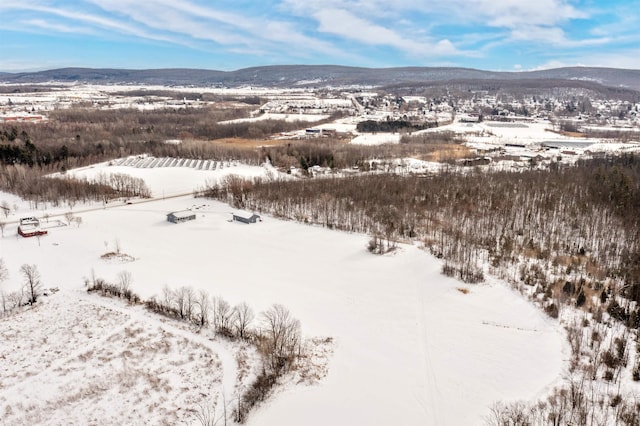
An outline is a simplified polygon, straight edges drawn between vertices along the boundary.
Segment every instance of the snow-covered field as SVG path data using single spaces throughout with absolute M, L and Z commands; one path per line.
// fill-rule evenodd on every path
M 214 184 L 230 175 L 237 175 L 246 178 L 263 177 L 261 178 L 284 177 L 276 169 L 267 164 L 260 166 L 252 166 L 231 162 L 170 158 L 158 158 L 146 156 L 130 157 L 72 170 L 67 173 L 72 177 L 92 179 L 100 175 L 125 174 L 144 179 L 151 192 L 152 197 L 163 197 L 191 193 L 195 190 L 200 190 L 210 184 Z
M 129 307 L 115 301 L 87 295 L 83 291 L 66 289 L 47 297 L 32 308 L 0 321 L 0 333 L 2 340 L 0 347 L 0 409 L 3 413 L 1 424 L 173 424 L 193 421 L 201 406 L 220 400 L 223 388 L 232 389 L 237 369 L 231 345 L 208 340 L 180 327 L 146 313 L 139 308 Z
M 190 338 L 172 322 L 163 322 L 141 310 L 83 293 L 83 279 L 93 274 L 114 282 L 121 271 L 131 272 L 133 289 L 144 298 L 160 294 L 162 287 L 191 286 L 224 298 L 232 304 L 247 302 L 257 313 L 279 302 L 301 321 L 304 336 L 334 338 L 327 376 L 314 386 L 289 383 L 250 415 L 248 424 L 309 425 L 426 425 L 481 425 L 493 402 L 500 400 L 532 399 L 543 395 L 564 374 L 567 350 L 561 328 L 501 282 L 470 286 L 440 275 L 441 262 L 417 247 L 404 245 L 392 255 L 376 256 L 366 252 L 367 237 L 264 217 L 262 222 L 250 225 L 230 222 L 232 209 L 227 204 L 186 196 L 84 212 L 82 225 L 56 228 L 39 240 L 16 237 L 16 224 L 7 224 L 0 252 L 12 276 L 2 285 L 7 290 L 21 285 L 20 264 L 37 264 L 44 286 L 61 288 L 31 310 L 0 320 L 1 347 L 0 410 L 11 404 L 11 419 L 33 423 L 54 423 L 68 419 L 70 423 L 155 423 L 163 416 L 194 424 L 195 418 L 180 414 L 202 400 L 230 393 L 237 366 L 229 365 L 229 347 L 201 338 Z M 135 168 L 114 165 L 145 179 L 156 196 L 175 179 L 182 183 L 166 193 L 199 187 L 202 170 L 183 169 L 194 174 L 167 177 L 172 168 Z M 190 208 L 196 212 L 196 220 L 176 225 L 166 222 L 166 213 Z M 106 262 L 99 257 L 117 246 L 136 260 L 125 263 Z M 170 345 L 167 353 L 140 349 L 164 344 Z M 207 382 L 196 376 L 204 368 L 211 374 Z M 115 401 L 124 407 L 111 409 Z M 91 168 L 77 174 L 97 172 Z
M 400 133 L 378 133 L 376 134 L 361 134 L 352 139 L 351 143 L 355 144 L 368 145 L 377 145 L 389 143 L 399 143 L 400 139 Z
M 314 122 L 323 120 L 329 117 L 329 115 L 323 114 L 305 114 L 293 113 L 289 114 L 281 113 L 265 113 L 249 118 L 245 118 L 223 121 L 222 121 L 217 124 L 247 123 L 250 122 L 255 122 L 265 120 L 282 120 L 290 122 L 300 121 L 307 122 Z

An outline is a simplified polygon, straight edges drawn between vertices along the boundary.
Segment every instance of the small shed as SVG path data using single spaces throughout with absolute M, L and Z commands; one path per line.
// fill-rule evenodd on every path
M 187 210 L 172 212 L 167 215 L 167 221 L 174 223 L 179 223 L 196 219 L 196 215 L 193 211 Z
M 238 211 L 233 213 L 233 221 L 237 221 L 248 224 L 253 223 L 255 223 L 261 219 L 259 215 L 250 212 L 244 211 Z

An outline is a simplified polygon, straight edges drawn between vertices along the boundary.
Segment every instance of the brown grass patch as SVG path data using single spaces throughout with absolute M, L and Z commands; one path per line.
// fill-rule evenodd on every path
M 564 131 L 549 129 L 545 129 L 545 131 L 569 137 L 578 138 L 585 138 L 588 136 L 587 135 L 580 132 L 574 132 Z
M 606 270 L 598 265 L 598 263 L 592 259 L 588 259 L 585 265 L 585 269 L 588 274 L 598 280 L 603 280 L 607 277 Z
M 220 139 L 210 140 L 209 143 L 221 146 L 238 148 L 255 149 L 264 146 L 274 146 L 285 145 L 292 142 L 292 140 L 286 139 L 256 139 L 234 138 L 224 138 Z
M 453 144 L 435 144 L 429 146 L 434 148 L 434 151 L 427 154 L 422 155 L 422 160 L 429 161 L 440 162 L 463 159 L 466 158 L 471 158 L 475 156 L 475 151 L 463 145 Z

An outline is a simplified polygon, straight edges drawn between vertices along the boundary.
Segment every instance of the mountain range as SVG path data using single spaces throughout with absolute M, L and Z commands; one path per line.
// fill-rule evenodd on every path
M 118 69 L 65 68 L 33 72 L 9 73 L 0 73 L 0 82 L 9 83 L 78 82 L 98 84 L 115 84 L 180 85 L 234 87 L 250 85 L 272 87 L 321 87 L 354 85 L 371 86 L 382 86 L 400 84 L 430 83 L 463 80 L 486 80 L 507 81 L 530 80 L 569 80 L 586 81 L 609 87 L 616 87 L 640 91 L 640 70 L 634 70 L 610 68 L 572 67 L 522 72 L 501 72 L 464 68 L 440 67 L 366 68 L 326 65 L 283 65 L 255 67 L 231 71 L 195 69 L 154 69 L 142 70 Z

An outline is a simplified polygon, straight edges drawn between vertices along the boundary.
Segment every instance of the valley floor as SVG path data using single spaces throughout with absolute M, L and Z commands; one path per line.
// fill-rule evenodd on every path
M 83 224 L 56 228 L 39 240 L 16 237 L 16 223 L 7 225 L 0 243 L 10 277 L 3 287 L 21 286 L 20 266 L 24 263 L 37 265 L 45 288 L 58 287 L 60 291 L 20 314 L 0 319 L 1 353 L 0 408 L 12 412 L 9 418 L 36 424 L 54 424 L 68 418 L 82 423 L 130 421 L 153 423 L 163 415 L 174 415 L 195 406 L 200 399 L 214 400 L 231 387 L 237 373 L 228 349 L 206 339 L 186 337 L 182 331 L 132 307 L 118 305 L 84 293 L 83 281 L 93 274 L 113 282 L 121 271 L 131 272 L 133 289 L 145 299 L 161 293 L 163 287 L 192 286 L 228 300 L 232 305 L 246 301 L 258 313 L 279 302 L 300 320 L 304 336 L 334 339 L 327 376 L 314 386 L 298 385 L 291 381 L 249 416 L 249 424 L 313 425 L 340 424 L 468 425 L 482 424 L 494 401 L 529 400 L 544 395 L 564 375 L 568 351 L 561 327 L 500 281 L 471 287 L 440 275 L 441 262 L 419 248 L 405 245 L 392 255 L 376 256 L 366 252 L 367 237 L 263 217 L 263 222 L 247 225 L 230 221 L 233 209 L 224 203 L 186 196 L 81 213 Z M 196 213 L 196 220 L 176 225 L 166 221 L 166 213 L 190 208 Z M 102 260 L 101 255 L 117 248 L 135 259 L 126 263 Z M 173 373 L 164 375 L 171 364 Z

